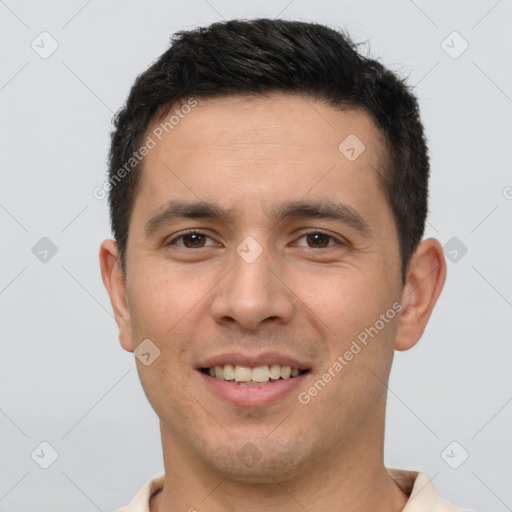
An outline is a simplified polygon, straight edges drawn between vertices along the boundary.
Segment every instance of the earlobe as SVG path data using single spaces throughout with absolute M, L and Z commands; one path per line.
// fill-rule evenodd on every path
M 446 263 L 441 245 L 435 238 L 429 238 L 420 242 L 410 262 L 407 274 L 407 280 L 402 293 L 401 301 L 403 308 L 398 324 L 395 342 L 395 349 L 401 351 L 410 349 L 418 342 L 424 331 L 439 296 L 443 288 L 446 277 Z
M 134 349 L 131 328 L 131 322 L 130 313 L 126 297 L 126 281 L 119 265 L 117 243 L 113 240 L 109 239 L 103 241 L 100 247 L 99 256 L 102 279 L 110 298 L 116 322 L 119 329 L 119 340 L 122 347 L 132 353 Z

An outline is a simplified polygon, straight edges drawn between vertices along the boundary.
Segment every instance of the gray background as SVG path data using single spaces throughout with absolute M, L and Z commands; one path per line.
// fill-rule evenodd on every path
M 22 512 L 38 510 L 110 511 L 127 503 L 144 482 L 163 471 L 157 419 L 140 388 L 133 357 L 120 348 L 108 297 L 101 280 L 97 255 L 100 242 L 110 236 L 107 201 L 94 199 L 92 190 L 104 182 L 112 115 L 122 104 L 135 77 L 166 49 L 172 32 L 235 17 L 279 17 L 316 21 L 347 29 L 357 42 L 369 41 L 370 54 L 407 77 L 419 96 L 432 158 L 431 202 L 427 234 L 448 245 L 448 276 L 446 286 L 420 344 L 409 352 L 397 353 L 390 383 L 385 459 L 388 466 L 425 471 L 446 499 L 475 510 L 512 511 L 512 398 L 510 333 L 512 306 L 512 172 L 511 116 L 512 112 L 512 0 L 453 1 L 399 0 L 387 1 L 225 0 L 153 1 L 148 2 L 83 0 L 45 2 L 0 0 L 0 137 L 1 153 L 0 224 L 3 246 L 0 256 L 0 316 L 2 335 L 0 366 L 0 511 Z M 59 456 L 47 470 L 39 465 L 52 462 L 50 449 L 39 443 L 48 442 Z M 50 239 L 59 252 L 50 252 L 43 237 Z

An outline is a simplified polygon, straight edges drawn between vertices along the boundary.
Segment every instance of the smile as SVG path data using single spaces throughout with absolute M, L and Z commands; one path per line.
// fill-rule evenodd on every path
M 310 370 L 275 364 L 252 367 L 242 365 L 226 364 L 224 365 L 216 365 L 209 368 L 202 368 L 201 372 L 214 378 L 231 382 L 229 383 L 240 385 L 266 385 L 274 381 L 291 379 L 308 372 Z

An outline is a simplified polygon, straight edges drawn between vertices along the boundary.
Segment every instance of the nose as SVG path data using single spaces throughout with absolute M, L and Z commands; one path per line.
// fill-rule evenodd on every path
M 277 271 L 273 269 L 271 262 L 265 250 L 258 258 L 250 262 L 243 259 L 238 253 L 234 252 L 231 269 L 215 289 L 215 294 L 211 303 L 211 315 L 217 323 L 225 324 L 234 323 L 245 329 L 254 330 L 264 324 L 272 321 L 286 324 L 293 318 L 294 310 L 293 294 Z

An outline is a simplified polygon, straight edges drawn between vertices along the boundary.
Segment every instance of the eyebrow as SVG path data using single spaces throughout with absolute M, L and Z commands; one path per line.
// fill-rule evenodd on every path
M 313 200 L 307 201 L 299 200 L 286 202 L 273 207 L 267 212 L 268 216 L 278 222 L 290 218 L 308 218 L 334 220 L 363 233 L 370 234 L 372 230 L 369 224 L 359 212 L 349 205 L 328 200 Z M 180 219 L 214 219 L 226 222 L 233 221 L 236 217 L 231 210 L 226 210 L 213 203 L 205 201 L 172 200 L 157 208 L 145 224 L 144 231 L 147 237 L 151 236 L 162 227 Z

